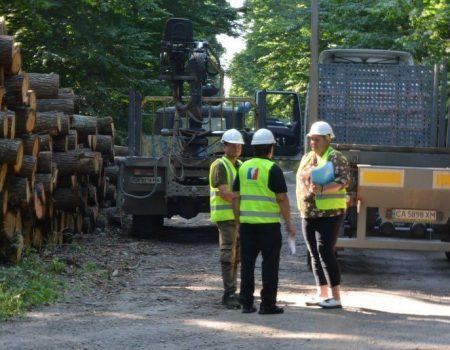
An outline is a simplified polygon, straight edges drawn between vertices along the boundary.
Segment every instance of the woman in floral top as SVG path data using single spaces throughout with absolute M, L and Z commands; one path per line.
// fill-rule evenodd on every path
M 319 306 L 323 308 L 341 308 L 340 291 L 340 271 L 335 255 L 335 250 L 338 234 L 345 218 L 346 206 L 345 188 L 350 184 L 350 170 L 347 160 L 342 153 L 335 150 L 330 146 L 331 140 L 334 136 L 333 130 L 329 124 L 321 120 L 313 124 L 308 135 L 312 151 L 303 156 L 297 173 L 296 184 L 296 191 L 298 207 L 302 218 L 302 229 L 304 238 L 311 257 L 311 264 L 317 287 L 317 295 L 305 303 L 309 306 Z M 334 173 L 334 180 L 321 184 L 312 181 L 311 171 L 326 164 L 331 161 Z M 328 293 L 331 289 L 331 297 Z

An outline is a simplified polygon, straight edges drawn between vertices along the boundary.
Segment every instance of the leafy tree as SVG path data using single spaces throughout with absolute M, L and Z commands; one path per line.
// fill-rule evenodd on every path
M 31 72 L 54 72 L 60 74 L 61 86 L 71 86 L 82 96 L 81 113 L 99 115 L 112 115 L 119 130 L 127 127 L 127 96 L 130 88 L 136 89 L 146 94 L 157 94 L 166 93 L 167 85 L 157 80 L 159 64 L 159 48 L 165 21 L 174 16 L 190 18 L 194 24 L 194 31 L 217 45 L 214 35 L 222 33 L 234 34 L 234 21 L 238 16 L 225 0 L 192 1 L 152 0 L 112 0 L 108 1 L 82 0 L 38 0 L 28 1 L 22 0 L 10 1 L 0 0 L 0 13 L 6 17 L 9 33 L 13 33 L 22 44 L 23 70 Z
M 333 47 L 342 48 L 367 48 L 405 50 L 411 52 L 417 63 L 426 63 L 437 62 L 450 53 L 450 26 L 448 25 L 450 17 L 450 5 L 447 0 L 429 0 L 425 1 L 407 0 L 328 0 L 320 2 L 320 50 Z M 231 65 L 230 73 L 233 83 L 232 94 L 250 94 L 257 88 L 292 89 L 305 96 L 309 73 L 310 1 L 284 0 L 279 1 L 269 0 L 246 0 L 244 12 L 244 22 L 246 42 L 246 49 L 236 56 Z

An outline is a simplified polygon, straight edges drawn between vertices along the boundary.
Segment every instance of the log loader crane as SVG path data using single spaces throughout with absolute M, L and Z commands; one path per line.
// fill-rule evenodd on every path
M 243 157 L 251 155 L 250 141 L 254 131 L 263 126 L 272 130 L 277 141 L 275 153 L 278 158 L 298 160 L 302 150 L 302 122 L 299 98 L 296 92 L 257 90 L 254 98 L 223 97 L 223 72 L 218 58 L 207 41 L 194 41 L 192 23 L 189 19 L 174 18 L 167 20 L 160 51 L 160 80 L 169 82 L 173 96 L 152 96 L 142 97 L 138 92 L 130 91 L 128 141 L 129 153 L 128 157 L 116 157 L 119 165 L 119 186 L 118 203 L 122 210 L 133 217 L 132 234 L 142 237 L 150 237 L 160 230 L 165 218 L 177 215 L 189 219 L 201 212 L 209 212 L 209 188 L 208 177 L 210 163 L 223 154 L 219 139 L 226 129 L 235 128 L 241 131 L 246 142 L 243 148 Z

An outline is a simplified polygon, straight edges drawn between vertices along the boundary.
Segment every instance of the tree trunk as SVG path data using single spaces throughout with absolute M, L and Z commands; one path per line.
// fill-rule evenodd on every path
M 38 167 L 37 169 L 38 173 L 42 173 L 51 174 L 52 172 L 52 165 L 53 153 L 50 151 L 44 151 L 39 153 L 38 160 Z
M 104 176 L 109 178 L 111 184 L 117 184 L 117 179 L 119 172 L 119 166 L 115 165 L 111 165 L 104 168 Z
M 74 129 L 70 129 L 69 131 L 68 140 L 68 150 L 74 150 L 78 148 L 78 132 L 75 130 Z
M 4 163 L 2 164 L 0 164 L 0 192 L 4 190 L 3 189 L 7 176 L 8 164 Z
M 21 177 L 12 176 L 8 176 L 6 186 L 8 190 L 8 204 L 14 208 L 24 207 L 29 205 L 31 196 L 29 182 L 27 178 Z
M 66 152 L 68 149 L 68 139 L 69 139 L 68 135 L 58 135 L 53 138 L 53 151 L 58 152 Z
M 53 112 L 38 112 L 36 116 L 36 122 L 34 130 L 35 133 L 48 134 L 54 136 L 58 135 L 61 131 L 61 118 L 62 112 L 51 111 Z
M 58 74 L 50 74 L 32 73 L 28 73 L 29 77 L 29 81 L 30 89 L 33 89 L 35 91 L 37 99 L 54 99 L 58 98 L 58 94 L 60 79 Z
M 74 103 L 73 99 L 61 99 L 58 98 L 54 99 L 37 99 L 37 111 L 40 112 L 57 111 L 62 112 L 66 114 L 72 115 L 74 112 Z
M 37 107 L 37 102 L 36 95 L 34 91 L 35 90 L 29 90 L 27 91 L 28 103 L 28 107 L 36 111 Z
M 5 79 L 5 86 L 6 90 L 5 99 L 6 105 L 14 107 L 21 105 L 27 105 L 28 101 L 28 95 L 27 93 L 29 89 L 29 82 L 27 74 L 23 73 L 24 74 L 7 76 Z
M 126 146 L 114 145 L 114 155 L 117 156 L 128 156 L 128 147 Z
M 43 187 L 46 197 L 50 198 L 53 192 L 55 185 L 53 177 L 51 173 L 36 173 L 35 176 L 35 186 L 40 183 L 44 186 Z
M 97 134 L 97 118 L 95 117 L 80 115 L 74 114 L 72 117 L 71 128 L 77 130 L 79 142 L 84 144 L 85 146 L 88 145 L 88 135 L 93 135 Z
M 82 198 L 79 189 L 69 188 L 55 188 L 53 193 L 53 197 L 54 205 L 55 209 L 59 210 L 72 211 L 70 212 L 76 211 L 76 209 L 80 207 L 82 203 Z
M 60 116 L 61 122 L 61 126 L 60 135 L 68 135 L 70 131 L 70 116 L 66 114 L 61 114 Z
M 40 143 L 40 150 L 41 152 L 46 151 L 52 152 L 53 150 L 53 143 L 52 136 L 48 134 L 41 134 L 43 135 L 39 135 Z
M 7 112 L 8 126 L 8 134 L 10 139 L 15 139 L 16 121 L 15 113 L 11 111 L 8 110 Z
M 37 219 L 41 219 L 45 217 L 46 199 L 44 187 L 42 183 L 38 183 L 34 185 L 33 196 L 33 206 L 35 215 Z
M 59 172 L 61 176 L 76 174 L 96 174 L 100 171 L 101 163 L 101 157 L 100 153 L 96 152 L 89 151 L 85 149 L 81 150 L 80 149 L 76 150 L 71 150 L 66 152 L 62 152 L 54 153 L 53 157 L 53 161 L 57 164 Z
M 91 135 L 92 137 L 92 150 L 100 152 L 104 155 L 108 155 L 109 156 L 113 155 L 114 150 L 113 145 L 113 137 L 109 135 Z
M 24 155 L 22 163 L 22 166 L 18 174 L 19 176 L 28 178 L 30 182 L 31 187 L 33 187 L 34 182 L 35 178 L 35 174 L 37 169 L 37 157 L 32 156 L 28 155 Z
M 9 133 L 8 130 L 8 125 L 9 127 L 8 121 L 7 112 L 0 110 L 0 137 L 3 138 L 7 138 Z
M 79 113 L 80 105 L 80 97 L 74 93 L 73 89 L 69 87 L 70 88 L 60 88 L 58 92 L 58 99 L 69 99 L 73 100 L 74 108 L 74 112 L 72 113 Z
M 114 136 L 115 132 L 114 124 L 113 122 L 113 118 L 111 117 L 105 117 L 103 118 L 98 118 L 97 121 L 97 126 L 98 132 L 99 134 L 108 135 Z
M 38 135 L 34 134 L 24 134 L 19 136 L 22 140 L 24 149 L 24 153 L 25 155 L 29 155 L 37 157 L 40 149 L 40 139 Z
M 1 217 L 3 217 L 6 213 L 8 209 L 8 190 L 6 189 L 2 190 L 4 191 L 0 191 L 1 207 L 0 206 L 1 212 L 0 218 Z
M 0 65 L 4 67 L 6 75 L 17 75 L 21 68 L 21 64 L 22 60 L 21 55 L 21 48 L 20 43 L 16 43 L 13 36 L 1 35 L 0 38 Z
M 23 147 L 22 140 L 18 139 L 0 139 L 0 163 L 4 163 L 12 165 L 21 164 L 23 157 Z M 20 166 L 19 169 L 20 171 Z
M 18 107 L 15 111 L 15 117 L 16 127 L 15 125 L 16 134 L 27 134 L 32 132 L 35 126 L 36 120 L 36 114 L 35 110 L 34 110 L 29 107 Z

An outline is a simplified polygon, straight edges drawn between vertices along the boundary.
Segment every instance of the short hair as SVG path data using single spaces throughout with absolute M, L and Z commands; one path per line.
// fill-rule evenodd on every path
M 266 144 L 264 145 L 255 145 L 253 146 L 254 156 L 260 157 L 263 156 L 268 156 L 271 151 L 272 147 L 274 147 L 274 144 Z

